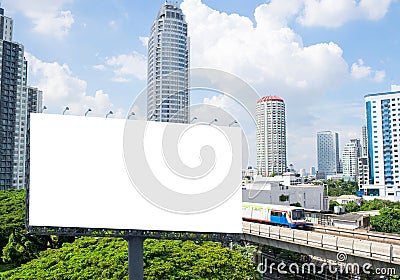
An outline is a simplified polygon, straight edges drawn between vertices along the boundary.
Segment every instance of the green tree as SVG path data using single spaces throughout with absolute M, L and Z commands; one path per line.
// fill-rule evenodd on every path
M 253 264 L 247 259 L 243 257 L 240 251 L 227 249 L 221 246 L 221 244 L 212 242 L 206 242 L 199 244 L 192 241 L 167 241 L 147 240 L 146 245 L 147 248 L 144 253 L 145 261 L 145 275 L 146 279 L 242 279 L 253 278 L 255 274 Z
M 298 207 L 302 207 L 300 202 L 298 202 L 290 204 L 290 206 Z
M 344 205 L 347 213 L 349 213 L 356 212 L 360 210 L 360 206 L 358 204 L 353 201 L 349 201 L 348 203 Z
M 362 206 L 361 205 L 361 210 L 364 211 L 378 210 L 382 209 L 386 207 L 393 208 L 400 208 L 400 203 L 398 202 L 394 202 L 386 200 L 375 199 L 373 200 L 364 202 Z
M 255 256 L 257 252 L 257 246 L 253 245 L 247 245 L 249 244 L 242 245 L 238 243 L 234 243 L 232 246 L 233 249 L 241 252 L 241 253 L 243 257 L 244 258 L 250 261 L 253 261 Z
M 323 182 L 326 186 L 329 191 L 328 196 L 333 196 L 335 197 L 343 195 L 355 195 L 357 190 L 358 190 L 358 186 L 357 182 L 347 182 L 343 180 L 334 181 L 330 180 L 327 180 Z
M 389 233 L 395 233 L 400 234 L 400 209 L 398 208 L 391 208 L 387 207 L 380 210 L 380 215 L 374 216 L 372 216 L 370 221 L 372 230 L 375 231 Z
M 8 190 L 6 191 L 0 191 L 0 258 L 2 250 L 8 242 L 10 235 L 15 231 L 23 230 L 25 227 L 25 190 Z
M 332 200 L 330 200 L 329 203 L 329 209 L 330 211 L 334 211 L 334 207 L 337 206 L 341 205 L 336 201 Z
M 212 242 L 174 241 L 162 241 L 147 239 L 144 244 L 144 269 L 145 279 L 255 279 L 255 269 L 253 263 L 243 256 L 239 250 L 232 250 L 225 248 L 218 243 Z M 0 274 L 0 280 L 27 279 L 55 279 L 59 280 L 98 279 L 127 279 L 128 266 L 127 261 L 127 242 L 121 239 L 99 238 L 79 238 L 74 243 L 65 243 L 61 249 L 50 249 L 40 253 L 40 257 L 29 262 L 16 269 Z

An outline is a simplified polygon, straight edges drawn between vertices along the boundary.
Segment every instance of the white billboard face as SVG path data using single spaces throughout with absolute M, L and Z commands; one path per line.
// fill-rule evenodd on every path
M 140 121 L 55 115 L 31 114 L 31 175 L 29 195 L 29 226 L 151 230 L 235 233 L 241 233 L 241 129 L 233 127 L 219 127 L 202 123 L 190 125 Z

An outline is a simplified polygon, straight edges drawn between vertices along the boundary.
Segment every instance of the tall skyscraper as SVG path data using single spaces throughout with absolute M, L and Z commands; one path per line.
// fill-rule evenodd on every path
M 399 148 L 400 142 L 400 92 L 386 92 L 366 95 L 365 98 L 367 127 L 369 172 L 370 183 L 374 185 L 366 187 L 365 193 L 369 196 L 380 196 L 392 200 L 400 200 L 400 166 L 399 162 L 400 158 Z
M 269 176 L 272 174 L 283 174 L 287 169 L 286 146 L 286 129 L 285 106 L 284 100 L 277 96 L 267 96 L 258 100 L 256 107 L 257 137 L 256 141 L 257 157 L 257 168 L 260 175 L 265 176 Z
M 350 181 L 356 181 L 358 176 L 357 172 L 358 168 L 358 160 L 362 155 L 362 149 L 361 144 L 359 139 L 352 139 L 347 143 L 346 143 L 344 147 L 342 156 L 343 170 L 343 175 L 345 180 Z
M 177 3 L 165 2 L 162 6 L 151 28 L 151 33 L 148 44 L 148 66 L 147 89 L 147 119 L 151 120 L 164 122 L 189 123 L 189 39 L 187 33 L 187 25 L 185 17 Z
M 334 175 L 340 172 L 339 146 L 339 134 L 331 131 L 322 131 L 317 133 L 317 146 L 318 168 L 318 174 L 319 178 L 326 178 L 327 175 Z
M 1 79 L 0 91 L 0 190 L 11 188 L 26 188 L 26 176 L 29 166 L 29 161 L 26 160 L 28 155 L 27 144 L 28 121 L 29 103 L 29 97 L 31 93 L 27 85 L 27 62 L 24 57 L 24 47 L 21 43 L 12 42 L 12 19 L 4 16 L 4 10 L 0 8 L 0 33 L 3 39 L 0 39 L 0 54 L 1 58 L 0 65 L 0 81 Z

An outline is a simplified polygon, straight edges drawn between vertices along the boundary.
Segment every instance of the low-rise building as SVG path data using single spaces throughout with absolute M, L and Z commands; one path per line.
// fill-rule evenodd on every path
M 354 202 L 358 204 L 359 205 L 361 205 L 362 199 L 363 198 L 353 195 L 344 195 L 337 197 L 336 200 L 337 203 L 345 205 L 346 204 L 350 202 Z
M 357 214 L 345 214 L 343 215 L 335 215 L 331 217 L 332 226 L 344 229 L 350 229 L 352 230 L 362 228 L 369 228 L 370 224 L 369 222 L 370 220 L 368 216 L 365 216 Z
M 285 185 L 275 177 L 257 177 L 255 181 L 246 185 L 242 190 L 242 198 L 244 202 L 271 204 L 285 205 L 290 206 L 288 205 L 299 203 L 302 207 L 310 209 L 323 210 L 326 204 L 324 201 L 324 187 L 320 185 L 321 186 L 310 184 Z

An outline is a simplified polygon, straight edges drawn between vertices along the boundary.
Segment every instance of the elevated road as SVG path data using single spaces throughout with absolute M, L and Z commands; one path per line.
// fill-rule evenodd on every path
M 369 233 L 369 235 L 362 234 L 358 236 L 354 231 L 352 236 L 343 236 L 339 230 L 330 229 L 330 232 L 307 231 L 250 222 L 243 221 L 243 234 L 242 239 L 253 243 L 271 246 L 318 257 L 324 259 L 336 261 L 339 253 L 346 258 L 342 260 L 348 263 L 356 263 L 361 266 L 367 263 L 371 264 L 374 268 L 395 268 L 397 273 L 400 273 L 400 245 L 392 244 L 388 243 L 387 235 L 380 236 L 376 234 Z

